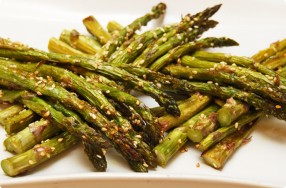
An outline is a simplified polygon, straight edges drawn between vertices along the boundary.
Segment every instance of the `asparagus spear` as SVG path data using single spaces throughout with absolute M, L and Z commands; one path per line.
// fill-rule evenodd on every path
M 54 37 L 53 37 L 49 39 L 48 47 L 49 51 L 58 53 L 71 55 L 86 56 L 88 57 L 88 55 L 70 46 L 64 42 L 59 40 Z
M 174 129 L 173 129 L 164 139 L 161 143 L 154 148 L 154 150 L 157 156 L 159 165 L 164 167 L 167 163 L 187 141 L 188 140 L 186 132 L 186 127 L 178 127 Z
M 92 16 L 89 16 L 83 19 L 83 23 L 88 31 L 90 33 L 99 39 L 99 40 L 101 44 L 105 44 L 111 39 L 111 35 L 106 31 L 105 30 L 101 25 L 96 18 Z
M 164 167 L 167 163 L 182 147 L 187 141 L 188 139 L 188 129 L 190 129 L 199 119 L 203 114 L 207 116 L 208 115 L 214 111 L 217 110 L 217 106 L 212 105 L 208 107 L 199 112 L 195 115 L 179 126 L 170 131 L 167 136 L 163 139 L 163 141 L 154 148 L 154 150 L 157 156 L 159 165 Z
M 226 137 L 212 147 L 207 150 L 203 152 L 201 156 L 206 163 L 216 169 L 220 169 L 224 166 L 227 161 L 239 147 L 246 143 L 250 140 L 249 136 L 251 133 L 254 127 L 253 125 L 249 126 L 244 126 L 241 130 L 237 131 Z
M 76 91 L 80 94 L 88 101 L 98 109 L 104 114 L 111 119 L 114 119 L 117 124 L 123 129 L 127 129 L 131 132 L 133 131 L 130 124 L 126 119 L 122 118 L 122 116 L 109 102 L 102 92 L 107 93 L 107 95 L 112 96 L 115 100 L 123 102 L 131 105 L 138 109 L 146 120 L 148 120 L 147 124 L 144 130 L 148 137 L 151 145 L 157 145 L 161 136 L 161 132 L 159 129 L 148 109 L 141 101 L 129 94 L 99 83 L 89 84 L 85 79 L 80 77 L 65 69 L 53 66 L 47 65 L 43 65 L 37 66 L 37 64 L 21 64 L 14 62 L 10 61 L 6 65 L 7 67 L 16 68 L 27 71 L 32 72 L 37 72 L 41 76 L 52 76 L 55 80 L 60 82 L 65 83 L 75 91 Z M 144 143 L 137 140 L 138 144 L 139 143 L 137 147 L 149 147 L 144 145 Z M 136 140 L 138 138 L 134 137 L 132 139 Z M 131 133 L 129 134 L 136 135 L 136 133 Z M 148 148 L 143 149 L 148 151 Z
M 232 98 L 228 98 L 230 99 L 227 99 L 225 104 L 218 110 L 217 115 L 217 119 L 220 125 L 220 126 L 225 127 L 223 126 L 228 126 L 240 116 L 245 113 L 249 110 L 249 106 L 239 101 Z
M 181 112 L 181 115 L 178 117 L 173 117 L 175 116 L 169 114 L 162 116 L 158 118 L 158 121 L 164 132 L 165 131 L 166 131 L 181 124 L 198 112 L 202 109 L 211 101 L 211 97 L 206 95 L 202 95 L 198 93 L 193 94 L 188 100 L 178 106 Z
M 0 124 L 4 125 L 3 124 L 4 120 L 12 117 L 17 114 L 23 110 L 24 110 L 24 107 L 22 105 L 18 104 L 14 104 L 14 105 L 8 107 L 0 111 Z
M 285 49 L 281 51 L 276 53 L 276 54 L 272 56 L 264 61 L 263 62 L 262 64 L 268 68 L 274 70 L 280 67 L 282 67 L 286 65 L 286 49 Z
M 238 45 L 239 44 L 235 41 L 231 39 L 225 37 L 217 38 L 212 37 L 208 37 L 195 42 L 192 42 L 184 44 L 172 49 L 167 53 L 158 59 L 149 66 L 149 70 L 150 69 L 154 71 L 157 71 L 167 64 L 177 59 L 186 54 L 201 48 L 215 47 L 228 46 Z
M 122 29 L 123 29 L 123 26 L 119 23 L 116 21 L 112 20 L 108 22 L 107 27 L 108 32 L 111 33 L 117 32 Z
M 7 151 L 18 153 L 16 154 L 22 153 L 26 151 L 42 141 L 52 137 L 53 136 L 54 136 L 61 131 L 60 130 L 55 124 L 51 124 L 49 120 L 45 119 L 41 119 L 41 120 L 34 122 L 30 124 L 24 129 L 9 137 L 4 140 L 4 145 Z
M 180 113 L 176 104 L 174 100 L 168 95 L 160 90 L 157 86 L 152 83 L 143 80 L 134 75 L 129 73 L 122 69 L 104 64 L 99 63 L 87 58 L 76 56 L 70 56 L 59 54 L 53 53 L 49 53 L 42 51 L 29 48 L 19 44 L 12 43 L 7 40 L 2 39 L 4 40 L 0 40 L 0 56 L 16 58 L 21 60 L 36 61 L 45 60 L 60 63 L 78 65 L 105 75 L 114 79 L 123 81 L 127 82 L 129 86 L 143 92 L 152 97 L 161 105 L 165 107 L 167 112 L 175 115 L 179 115 Z
M 286 78 L 282 77 L 274 71 L 259 63 L 257 63 L 250 58 L 246 57 L 234 56 L 228 54 L 220 53 L 214 53 L 202 51 L 197 51 L 192 55 L 200 59 L 211 61 L 222 62 L 222 61 L 227 63 L 228 64 L 236 64 L 245 67 L 251 68 L 272 78 L 274 83 L 279 86 L 281 85 L 281 86 L 285 87 L 286 83 Z
M 183 124 L 182 125 L 182 126 L 186 126 L 187 130 L 187 135 L 190 140 L 196 143 L 200 142 L 202 140 L 209 134 L 217 129 L 218 127 L 217 117 L 216 112 L 219 108 L 219 106 L 215 105 L 211 105 L 199 113 L 198 117 L 194 118 L 192 121 L 192 118 L 190 123 L 190 120 L 189 120 Z M 193 122 L 195 118 L 195 120 L 197 121 Z
M 84 52 L 88 54 L 94 55 L 95 54 L 101 50 L 101 44 L 94 38 L 90 36 L 80 34 L 78 31 L 74 30 L 68 31 L 70 30 L 63 30 L 60 36 L 60 40 L 79 50 Z
M 110 56 L 116 49 L 119 46 L 126 40 L 127 40 L 134 34 L 136 30 L 140 29 L 142 25 L 143 26 L 146 25 L 150 20 L 158 18 L 163 14 L 165 13 L 166 8 L 166 4 L 162 3 L 160 3 L 153 7 L 151 12 L 146 14 L 143 16 L 136 19 L 131 23 L 130 24 L 119 31 L 119 35 L 120 36 L 111 38 L 107 44 L 103 46 L 103 49 L 102 56 L 99 56 L 99 58 L 105 61 L 107 61 Z
M 273 55 L 279 51 L 280 51 L 286 48 L 286 39 L 282 39 L 284 40 L 277 41 L 271 44 L 270 45 L 268 48 L 262 50 L 255 54 L 251 57 L 254 61 L 258 63 L 262 63 L 265 60 Z
M 228 84 L 236 87 L 245 89 L 246 91 L 250 91 L 257 94 L 262 96 L 267 97 L 275 101 L 282 103 L 286 102 L 286 96 L 285 92 L 275 85 L 268 83 L 256 76 L 253 76 L 250 71 L 246 71 L 242 70 L 235 66 L 230 66 L 220 65 L 210 68 L 192 68 L 179 65 L 169 65 L 162 70 L 176 77 L 183 78 L 191 80 L 206 81 L 212 81 L 221 84 Z
M 3 160 L 1 162 L 1 166 L 3 170 L 8 176 L 12 176 L 13 177 L 19 175 L 36 167 L 42 163 L 50 159 L 63 152 L 77 143 L 78 143 L 78 138 L 66 132 L 64 132 L 64 133 L 46 141 L 39 145 L 37 145 L 33 148 L 25 152 Z
M 54 83 L 52 80 L 46 80 L 41 77 L 38 77 L 32 74 L 28 74 L 18 69 L 12 69 L 5 66 L 0 65 L 0 70 L 1 78 L 5 79 L 14 83 L 21 84 L 22 86 L 32 90 L 39 94 L 47 95 L 60 101 L 67 106 L 71 107 L 83 116 L 85 120 L 93 124 L 99 128 L 109 139 L 111 139 L 116 149 L 118 149 L 124 157 L 131 161 L 137 161 L 143 165 L 145 162 L 152 167 L 156 165 L 155 160 L 150 151 L 146 150 L 142 150 L 142 148 L 136 149 L 138 144 L 134 145 L 134 141 L 136 141 L 140 138 L 136 138 L 136 140 L 132 139 L 133 136 L 127 137 L 129 135 L 127 133 L 129 129 L 124 129 L 118 126 L 114 123 L 109 121 L 95 108 L 86 102 L 78 98 L 73 94 L 67 91 L 63 88 Z M 142 157 L 141 152 L 144 156 L 144 160 Z M 40 83 L 36 82 L 40 81 Z M 140 153 L 138 153 L 140 149 Z
M 168 24 L 168 26 L 156 28 L 155 30 L 151 30 L 147 31 L 140 35 L 125 48 L 121 49 L 119 49 L 113 53 L 109 59 L 110 64 L 117 66 L 124 64 L 130 63 L 145 50 L 147 46 L 151 44 L 159 37 L 171 30 L 174 29 L 174 26 L 169 26 Z
M 227 127 L 223 127 L 218 129 L 214 132 L 211 133 L 206 137 L 198 144 L 195 147 L 201 151 L 205 151 L 206 150 L 224 138 L 228 135 L 229 135 L 239 130 L 244 126 L 252 122 L 261 116 L 262 116 L 262 112 L 260 111 L 256 111 L 254 112 L 250 112 L 243 115 L 234 123 L 231 125 Z
M 132 73 L 145 78 L 145 79 L 156 82 L 161 85 L 165 87 L 164 90 L 168 90 L 169 92 L 190 94 L 191 93 L 199 92 L 203 94 L 206 94 L 218 97 L 223 99 L 227 99 L 232 97 L 236 99 L 244 102 L 257 109 L 261 109 L 267 114 L 272 115 L 280 119 L 286 119 L 285 113 L 285 109 L 281 107 L 284 106 L 283 105 L 272 100 L 260 97 L 260 96 L 250 92 L 248 92 L 228 86 L 221 86 L 217 84 L 210 82 L 206 83 L 200 82 L 192 82 L 175 78 L 169 75 L 167 75 L 157 72 L 151 71 L 142 67 L 138 67 L 123 66 L 121 67 L 125 69 Z
M 145 49 L 143 53 L 138 57 L 137 57 L 133 63 L 134 66 L 141 66 L 146 67 L 156 59 L 167 52 L 169 50 L 177 46 L 183 42 L 187 38 L 191 41 L 206 30 L 216 25 L 216 22 L 211 21 L 207 21 L 207 19 L 217 12 L 221 5 L 217 5 L 213 7 L 208 8 L 203 11 L 198 13 L 193 16 L 187 15 L 183 18 L 179 25 L 173 30 L 172 30 L 158 40 L 152 45 Z M 188 30 L 188 28 L 193 28 L 193 30 Z
M 17 114 L 7 119 L 5 119 L 4 118 L 2 126 L 3 125 L 6 132 L 9 135 L 16 132 L 20 131 L 26 127 L 37 118 L 35 113 L 33 113 L 33 111 L 25 109 L 23 110 Z

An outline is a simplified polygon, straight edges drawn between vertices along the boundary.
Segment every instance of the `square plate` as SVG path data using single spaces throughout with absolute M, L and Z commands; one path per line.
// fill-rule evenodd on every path
M 12 178 L 8 177 L 0 170 L 0 187 L 40 187 L 68 187 L 72 186 L 95 187 L 145 187 L 154 188 L 163 184 L 165 188 L 177 186 L 182 188 L 191 186 L 204 187 L 218 186 L 223 187 L 259 187 L 263 186 L 282 187 L 286 185 L 285 173 L 286 165 L 286 122 L 274 119 L 267 119 L 261 121 L 254 131 L 251 142 L 239 149 L 222 170 L 216 170 L 204 164 L 200 157 L 200 153 L 191 147 L 187 152 L 176 155 L 164 169 L 160 167 L 145 174 L 132 172 L 124 160 L 112 150 L 107 153 L 108 163 L 108 168 L 106 173 L 95 173 L 87 158 L 84 154 L 81 147 L 77 147 L 42 165 L 35 170 L 23 176 Z M 153 0 L 144 1 L 134 0 L 103 0 L 72 0 L 44 0 L 40 1 L 32 0 L 21 1 L 17 0 L 0 0 L 0 37 L 9 38 L 14 41 L 19 41 L 33 47 L 47 50 L 48 39 L 53 36 L 58 37 L 62 29 L 76 29 L 83 33 L 87 33 L 82 23 L 82 19 L 92 14 L 105 26 L 109 20 L 115 20 L 124 25 L 129 23 L 134 19 L 148 12 L 159 1 Z M 266 47 L 271 43 L 286 37 L 286 1 L 280 0 L 206 0 L 202 1 L 190 0 L 182 0 L 178 1 L 166 0 L 168 8 L 164 19 L 155 20 L 146 27 L 151 28 L 158 25 L 180 21 L 181 16 L 187 13 L 194 13 L 219 3 L 224 4 L 213 18 L 220 22 L 217 27 L 207 32 L 204 36 L 227 36 L 239 42 L 241 46 L 217 49 L 214 50 L 239 55 L 249 56 Z M 12 156 L 0 145 L 0 160 Z M 4 129 L 0 128 L 0 142 L 2 143 L 5 137 Z M 142 99 L 150 106 L 157 105 L 148 98 Z M 196 167 L 196 163 L 200 163 L 200 167 Z

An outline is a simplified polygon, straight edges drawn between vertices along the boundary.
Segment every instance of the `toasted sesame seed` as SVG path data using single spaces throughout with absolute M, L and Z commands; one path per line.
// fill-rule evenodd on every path
M 97 155 L 96 156 L 101 159 L 102 157 L 103 156 Z
M 32 165 L 36 163 L 32 160 L 29 160 L 28 163 Z
M 140 101 L 138 100 L 136 100 L 136 105 L 139 106 L 140 105 Z
M 36 91 L 37 95 L 42 95 L 42 93 L 38 91 L 37 92 Z
M 279 109 L 282 108 L 280 105 L 276 105 L 275 108 Z
M 141 87 L 143 86 L 143 82 L 141 81 L 137 83 L 139 84 L 138 85 Z
M 60 138 L 56 141 L 61 142 L 63 141 L 63 138 Z
M 142 136 L 140 135 L 135 135 L 136 138 L 142 138 Z
M 200 163 L 198 163 L 200 162 L 196 163 L 196 167 L 200 168 L 198 167 L 200 167 Z
M 147 163 L 143 163 L 143 166 L 148 167 L 149 165 Z
M 137 47 L 136 49 L 138 50 L 142 48 L 143 46 L 143 44 L 141 42 Z
M 103 127 L 100 129 L 104 132 L 106 132 L 108 130 L 104 127 Z
M 236 129 L 237 129 L 239 125 L 237 121 L 234 126 Z

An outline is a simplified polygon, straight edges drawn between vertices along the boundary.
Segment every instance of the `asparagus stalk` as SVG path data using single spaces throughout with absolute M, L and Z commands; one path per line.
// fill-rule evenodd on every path
M 206 163 L 212 167 L 216 169 L 219 169 L 223 168 L 228 159 L 230 158 L 239 147 L 246 143 L 250 140 L 249 136 L 253 130 L 254 126 L 252 125 L 250 126 L 244 126 L 241 130 L 237 131 L 226 137 L 212 147 L 207 150 L 203 152 L 201 156 Z
M 49 41 L 48 46 L 49 51 L 57 53 L 65 54 L 70 55 L 87 56 L 88 58 L 88 55 L 70 46 L 64 42 L 55 38 L 56 37 L 51 37 Z
M 156 28 L 155 30 L 151 30 L 147 31 L 140 35 L 125 48 L 117 50 L 117 51 L 113 53 L 109 59 L 110 64 L 117 66 L 130 63 L 137 57 L 150 45 L 156 40 L 164 34 L 173 29 L 174 29 L 174 26 L 169 26 L 168 24 L 168 26 Z
M 195 39 L 197 36 L 210 28 L 215 26 L 217 22 L 207 21 L 207 19 L 217 12 L 221 5 L 216 5 L 215 7 L 208 8 L 203 11 L 198 13 L 193 16 L 187 15 L 183 18 L 179 25 L 173 30 L 172 30 L 158 40 L 152 45 L 145 49 L 143 53 L 137 58 L 135 60 L 133 63 L 134 66 L 139 66 L 146 67 L 159 57 L 164 54 L 171 49 L 177 46 L 186 39 L 188 38 L 191 40 Z M 193 28 L 194 30 L 189 31 L 188 28 Z M 200 26 L 204 24 L 206 26 Z
M 179 117 L 175 117 L 175 116 L 169 114 L 162 116 L 158 118 L 158 121 L 164 132 L 165 131 L 166 131 L 181 124 L 194 115 L 206 106 L 211 101 L 211 97 L 206 95 L 202 95 L 198 93 L 193 94 L 188 100 L 178 106 L 181 112 L 181 114 Z
M 218 110 L 217 115 L 217 119 L 220 125 L 221 126 L 223 127 L 231 125 L 232 122 L 234 121 L 243 114 L 247 112 L 249 110 L 249 106 L 246 104 L 232 98 L 228 98 L 230 99 L 227 99 L 225 104 Z
M 37 64 L 20 64 L 15 62 L 9 61 L 9 64 L 5 64 L 8 66 L 31 72 L 37 72 L 41 76 L 52 76 L 55 80 L 60 82 L 65 83 L 75 91 L 80 94 L 88 101 L 98 109 L 104 114 L 111 119 L 114 119 L 117 124 L 123 129 L 127 129 L 131 132 L 133 131 L 130 124 L 126 119 L 122 118 L 122 116 L 113 106 L 102 93 L 103 92 L 112 97 L 116 100 L 135 106 L 148 122 L 144 130 L 148 137 L 151 145 L 157 145 L 161 136 L 161 132 L 158 127 L 148 109 L 140 100 L 126 93 L 110 87 L 103 84 L 97 83 L 91 84 L 84 79 L 85 78 L 80 77 L 65 69 L 53 66 L 47 65 L 43 65 L 37 66 Z M 136 141 L 139 143 L 137 147 L 146 147 L 142 141 L 138 140 Z M 137 139 L 134 135 L 132 139 L 136 140 Z M 130 133 L 130 134 L 137 135 L 134 133 Z M 143 149 L 147 151 L 147 148 Z
M 268 68 L 274 70 L 280 68 L 278 67 L 282 67 L 286 65 L 286 49 L 285 49 L 281 51 L 276 53 L 276 54 L 265 60 L 262 64 Z
M 119 23 L 116 21 L 112 20 L 107 23 L 107 28 L 108 32 L 112 34 L 112 33 L 117 32 L 122 29 L 123 29 L 123 26 Z
M 88 31 L 90 33 L 99 39 L 99 40 L 101 44 L 105 44 L 111 39 L 111 35 L 106 31 L 105 30 L 101 25 L 96 18 L 92 16 L 89 16 L 83 19 L 83 23 Z
M 14 105 L 8 107 L 0 111 L 0 124 L 4 125 L 3 124 L 4 120 L 7 119 L 11 118 L 12 117 L 17 114 L 23 110 L 24 110 L 24 107 L 22 105 L 18 104 L 14 104 Z
M 253 72 L 247 71 L 242 70 L 235 66 L 227 66 L 219 64 L 220 65 L 215 66 L 211 68 L 192 68 L 179 65 L 169 65 L 162 70 L 176 77 L 183 78 L 191 80 L 206 81 L 212 81 L 221 84 L 227 84 L 232 85 L 236 87 L 245 89 L 246 91 L 250 91 L 257 94 L 262 96 L 267 97 L 275 101 L 282 103 L 286 102 L 286 96 L 285 92 L 275 85 L 268 83 L 256 76 L 251 74 Z M 263 75 L 260 76 L 263 77 Z
M 271 44 L 270 45 L 268 48 L 261 50 L 257 53 L 255 54 L 251 57 L 254 61 L 258 63 L 262 63 L 262 62 L 276 53 L 286 48 L 286 39 L 282 39 L 284 40 L 277 41 Z
M 167 64 L 177 59 L 186 54 L 201 48 L 217 47 L 226 46 L 232 46 L 237 45 L 239 44 L 235 41 L 231 39 L 225 37 L 217 38 L 212 37 L 208 37 L 195 42 L 192 42 L 184 44 L 172 49 L 167 53 L 158 59 L 149 66 L 149 70 L 150 69 L 154 71 L 157 71 Z
M 60 40 L 79 50 L 88 54 L 94 55 L 95 54 L 101 50 L 101 44 L 94 38 L 90 36 L 80 34 L 78 31 L 74 30 L 68 31 L 70 30 L 63 30 L 60 36 Z
M 33 148 L 25 152 L 3 160 L 1 162 L 1 166 L 3 170 L 8 176 L 12 176 L 13 177 L 21 174 L 27 171 L 29 171 L 36 167 L 42 163 L 56 156 L 65 151 L 69 148 L 75 145 L 78 141 L 77 137 L 74 136 L 66 132 L 64 132 L 64 133 L 46 141 L 41 144 L 37 145 Z
M 111 139 L 116 149 L 120 151 L 123 156 L 132 161 L 137 161 L 143 165 L 145 162 L 152 167 L 156 165 L 155 160 L 150 151 L 146 150 L 142 150 L 142 148 L 136 149 L 138 144 L 134 145 L 134 141 L 136 141 L 140 138 L 132 139 L 133 136 L 128 137 L 127 133 L 129 129 L 119 127 L 113 122 L 108 121 L 98 110 L 86 102 L 78 98 L 73 94 L 61 87 L 56 84 L 51 80 L 46 80 L 41 77 L 38 77 L 32 74 L 28 74 L 18 69 L 12 69 L 5 66 L 0 65 L 0 70 L 1 78 L 5 79 L 14 83 L 21 84 L 22 86 L 32 90 L 41 95 L 41 94 L 49 96 L 60 101 L 64 104 L 72 108 L 83 116 L 85 120 L 93 124 L 99 128 L 107 137 L 107 138 Z M 144 159 L 142 158 L 142 154 L 144 155 Z M 40 83 L 37 82 L 40 81 Z
M 49 120 L 45 119 L 41 119 L 41 120 L 34 122 L 30 124 L 24 129 L 9 137 L 4 140 L 4 145 L 7 151 L 17 153 L 17 154 L 22 153 L 30 149 L 42 141 L 52 137 L 53 136 L 54 136 L 61 131 L 60 130 L 55 124 L 51 124 Z
M 200 113 L 187 121 L 183 124 L 181 125 L 184 126 L 187 128 L 187 135 L 189 139 L 193 142 L 197 143 L 204 139 L 207 135 L 214 131 L 218 128 L 218 125 L 216 115 L 216 111 L 220 110 L 219 109 L 219 106 L 215 105 L 210 105 L 210 106 L 201 111 Z
M 254 112 L 250 112 L 243 115 L 234 123 L 231 125 L 227 127 L 222 127 L 211 133 L 201 141 L 201 142 L 196 145 L 196 148 L 200 150 L 200 151 L 204 151 L 220 141 L 227 136 L 239 130 L 244 126 L 252 122 L 261 116 L 262 116 L 262 112 L 260 111 L 256 111 Z
M 82 57 L 76 56 L 70 56 L 54 53 L 49 53 L 42 51 L 29 48 L 24 46 L 20 44 L 9 43 L 9 41 L 4 39 L 0 41 L 0 55 L 6 57 L 10 57 L 22 60 L 35 61 L 45 60 L 60 63 L 78 65 L 83 67 L 97 72 L 117 80 L 119 80 L 127 82 L 129 86 L 143 92 L 152 97 L 161 105 L 165 107 L 167 112 L 175 115 L 179 115 L 180 113 L 176 104 L 172 97 L 161 91 L 157 86 L 152 83 L 143 80 L 132 74 L 131 74 L 124 70 L 117 67 L 110 66 L 103 63 L 103 64 L 94 61 L 94 60 Z
M 159 165 L 164 167 L 167 163 L 180 149 L 187 141 L 188 140 L 186 132 L 186 127 L 178 127 L 170 131 L 170 132 L 164 139 L 161 143 L 154 148 L 154 150 L 157 156 Z
M 137 67 L 123 66 L 121 67 L 136 75 L 143 77 L 148 80 L 156 82 L 161 85 L 165 87 L 164 90 L 168 90 L 169 92 L 190 94 L 191 93 L 200 92 L 200 93 L 218 97 L 223 99 L 227 99 L 233 97 L 233 98 L 244 102 L 258 109 L 263 110 L 266 114 L 275 116 L 279 119 L 286 119 L 285 113 L 285 109 L 282 108 L 282 104 L 269 99 L 263 98 L 260 96 L 250 92 L 248 92 L 228 86 L 221 86 L 217 84 L 210 82 L 206 83 L 200 82 L 192 82 L 175 78 L 169 75 L 167 75 L 157 72 L 151 71 L 141 67 Z
M 131 23 L 130 24 L 119 31 L 119 35 L 120 36 L 111 38 L 107 44 L 103 46 L 103 50 L 102 54 L 99 58 L 105 61 L 107 61 L 111 54 L 116 51 L 116 48 L 120 46 L 123 42 L 129 39 L 135 32 L 137 30 L 141 28 L 141 26 L 145 26 L 150 20 L 158 18 L 163 14 L 165 13 L 166 8 L 166 4 L 162 3 L 160 3 L 158 4 L 152 8 L 151 12 L 146 14 L 143 16 L 136 19 Z
M 185 122 L 178 127 L 175 128 L 169 132 L 167 136 L 163 139 L 163 141 L 154 148 L 154 150 L 157 156 L 158 160 L 158 164 L 163 167 L 167 165 L 168 161 L 178 152 L 187 141 L 188 139 L 188 129 L 192 127 L 199 119 L 203 114 L 208 115 L 214 111 L 217 110 L 217 106 L 212 105 L 208 107 L 199 112 L 195 115 L 191 117 Z
M 274 83 L 279 86 L 285 87 L 286 82 L 286 78 L 282 77 L 279 75 L 274 71 L 259 63 L 257 63 L 250 58 L 246 57 L 234 56 L 228 54 L 220 53 L 214 53 L 202 51 L 197 51 L 192 55 L 200 59 L 211 61 L 222 62 L 222 61 L 227 63 L 228 64 L 234 64 L 239 65 L 245 67 L 251 68 L 258 71 L 263 74 L 267 75 L 272 78 Z
M 17 114 L 7 119 L 4 119 L 2 124 L 7 134 L 9 135 L 16 132 L 20 131 L 26 127 L 37 118 L 35 113 L 33 113 L 33 111 L 25 109 L 23 110 Z

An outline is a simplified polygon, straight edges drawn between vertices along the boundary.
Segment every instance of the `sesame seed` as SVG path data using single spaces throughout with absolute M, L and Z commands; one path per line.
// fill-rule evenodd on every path
M 97 155 L 96 156 L 101 159 L 102 157 L 103 156 Z
M 143 87 L 143 82 L 141 80 L 139 83 L 138 81 L 138 85 L 141 87 Z
M 135 135 L 136 138 L 142 138 L 142 136 L 140 135 Z
M 164 36 L 162 39 L 163 42 L 166 42 L 167 40 L 166 36 L 165 38 Z
M 283 108 L 279 105 L 276 105 L 275 108 L 278 109 Z
M 234 126 L 236 129 L 237 129 L 239 125 L 237 121 Z
M 137 107 L 138 106 L 140 105 L 140 101 L 138 99 L 136 102 Z
M 29 160 L 28 163 L 32 165 L 36 163 L 32 160 Z
M 60 138 L 56 141 L 61 142 L 63 141 L 63 138 Z
M 141 42 L 136 49 L 138 50 L 142 48 L 143 44 Z
M 163 86 L 159 83 L 155 84 L 157 85 L 157 87 L 161 88 Z
M 269 87 L 268 88 L 267 87 L 268 91 L 273 92 L 273 89 Z
M 213 164 L 213 167 L 216 168 L 217 168 L 217 166 L 214 162 Z
M 46 118 L 47 117 L 50 115 L 50 111 L 46 111 L 43 116 Z
M 148 167 L 149 165 L 147 163 L 143 163 L 143 166 Z
M 104 127 L 103 127 L 100 129 L 104 132 L 106 132 L 108 130 Z
M 42 93 L 38 91 L 37 92 L 36 91 L 37 95 L 42 95 Z
M 198 167 L 200 167 L 200 163 L 196 163 L 196 167 L 200 168 Z

